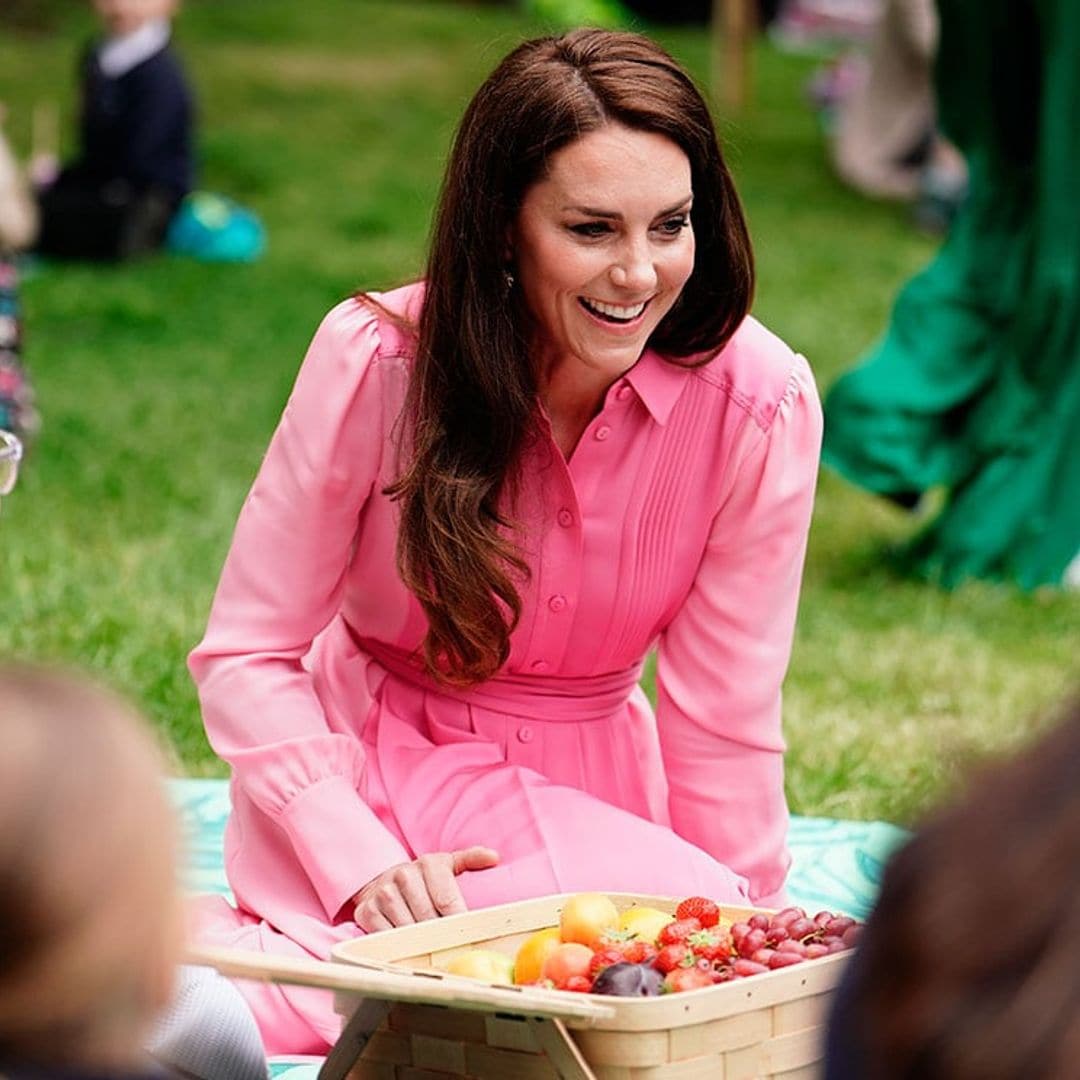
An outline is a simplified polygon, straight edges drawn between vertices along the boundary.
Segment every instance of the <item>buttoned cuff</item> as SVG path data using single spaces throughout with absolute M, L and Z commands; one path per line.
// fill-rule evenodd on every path
M 345 904 L 367 883 L 388 867 L 411 860 L 406 850 L 360 797 L 349 780 L 341 776 L 330 776 L 305 789 L 289 802 L 279 819 L 330 921 L 335 919 Z

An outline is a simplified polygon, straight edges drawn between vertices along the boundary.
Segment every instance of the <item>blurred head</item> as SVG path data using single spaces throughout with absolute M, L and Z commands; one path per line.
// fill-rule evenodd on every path
M 887 866 L 878 903 L 867 924 L 853 970 L 857 977 L 852 1014 L 845 1018 L 866 1057 L 866 1076 L 881 1080 L 1052 1080 L 1075 1075 L 1080 1054 L 1080 699 L 1058 726 L 1017 756 L 978 775 L 965 797 L 934 816 Z
M 118 698 L 78 677 L 37 669 L 0 664 L 0 928 L 0 1064 L 127 1066 L 138 1059 L 148 1025 L 169 1000 L 181 942 L 174 821 L 163 787 L 161 754 L 137 715 Z
M 92 0 L 94 8 L 112 36 L 123 36 L 137 30 L 144 24 L 153 20 L 171 18 L 179 6 L 179 0 Z

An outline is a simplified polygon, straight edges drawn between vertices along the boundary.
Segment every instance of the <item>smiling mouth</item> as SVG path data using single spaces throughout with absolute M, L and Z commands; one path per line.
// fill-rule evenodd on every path
M 615 324 L 626 324 L 634 321 L 643 313 L 649 302 L 645 301 L 634 305 L 626 306 L 607 303 L 593 299 L 581 297 L 578 302 L 591 314 L 604 321 Z

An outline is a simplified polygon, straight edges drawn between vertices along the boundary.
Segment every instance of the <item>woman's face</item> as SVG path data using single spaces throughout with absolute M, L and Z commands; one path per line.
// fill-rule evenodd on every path
M 674 305 L 694 267 L 695 242 L 690 220 L 692 194 L 690 162 L 684 152 L 665 136 L 610 124 L 586 134 L 551 156 L 546 175 L 527 190 L 512 235 L 512 264 L 526 302 L 539 327 L 535 355 L 542 387 L 557 371 L 586 385 L 607 386 L 636 363 L 656 326 Z

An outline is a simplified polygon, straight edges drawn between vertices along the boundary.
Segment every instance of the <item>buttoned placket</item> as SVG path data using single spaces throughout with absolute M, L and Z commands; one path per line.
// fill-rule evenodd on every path
M 545 516 L 553 524 L 544 530 L 538 568 L 534 568 L 536 607 L 528 649 L 523 661 L 524 671 L 543 676 L 559 669 L 563 661 L 578 600 L 584 547 L 583 508 L 589 506 L 606 471 L 604 461 L 619 453 L 618 434 L 635 393 L 625 377 L 608 389 L 603 408 L 586 429 L 569 463 L 565 460 L 547 430 L 552 458 L 550 467 L 545 470 L 545 499 L 550 509 Z M 533 736 L 524 737 L 519 729 L 518 738 L 524 742 Z

